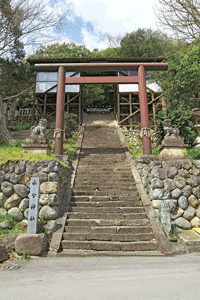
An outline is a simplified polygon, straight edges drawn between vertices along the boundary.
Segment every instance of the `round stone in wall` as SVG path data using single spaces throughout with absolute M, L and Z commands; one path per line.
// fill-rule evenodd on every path
M 179 189 L 178 188 L 174 189 L 171 193 L 171 195 L 173 199 L 177 199 L 182 195 L 182 191 Z
M 173 180 L 169 178 L 165 179 L 164 180 L 164 185 L 165 189 L 172 191 L 173 190 L 176 188 L 176 184 L 175 184 L 174 180 Z
M 7 209 L 7 210 L 12 208 L 13 207 L 18 206 L 19 202 L 20 204 L 21 198 L 18 196 L 20 195 L 14 194 L 9 198 L 8 198 L 4 204 L 5 209 Z
M 163 189 L 154 189 L 153 194 L 153 198 L 157 200 L 159 200 L 163 199 Z
M 26 170 L 26 161 L 18 161 L 15 166 L 15 172 L 18 176 L 19 175 L 25 172 Z
M 15 193 L 19 195 L 22 199 L 27 197 L 29 192 L 29 190 L 25 185 L 21 184 L 18 184 L 13 186 Z
M 0 208 L 0 215 L 5 215 L 7 212 L 8 211 L 4 208 Z
M 42 205 L 47 205 L 48 204 L 49 194 L 41 194 L 39 199 L 39 203 Z
M 177 188 L 181 189 L 185 187 L 186 185 L 185 179 L 178 175 L 176 177 L 175 175 L 174 181 L 176 185 Z
M 190 195 L 190 197 L 188 199 L 189 204 L 193 207 L 197 207 L 199 205 L 199 201 L 198 200 L 194 195 Z
M 182 167 L 187 170 L 188 170 L 193 166 L 191 161 L 187 160 L 183 160 L 182 163 Z
M 193 218 L 195 214 L 195 210 L 192 206 L 188 206 L 188 207 L 184 212 L 183 217 L 188 220 L 192 219 Z
M 19 209 L 23 212 L 29 207 L 29 199 L 28 198 L 24 198 L 20 203 L 19 205 Z
M 196 211 L 196 215 L 200 218 L 200 206 Z
M 6 198 L 4 194 L 2 193 L 0 193 L 0 207 L 3 206 L 6 200 Z
M 200 184 L 200 180 L 198 176 L 194 175 L 190 176 L 187 180 L 189 181 L 187 181 L 190 186 L 195 187 L 199 185 Z
M 192 227 L 197 228 L 195 227 L 200 227 L 200 218 L 196 216 L 197 217 L 195 217 L 192 219 L 190 221 L 192 225 Z
M 155 209 L 159 209 L 160 208 L 161 200 L 153 200 L 152 203 L 153 208 Z
M 33 173 L 32 177 L 39 177 L 40 179 L 40 184 L 44 182 L 48 181 L 48 175 L 46 173 L 42 172 L 38 172 L 34 174 Z
M 14 207 L 9 210 L 8 211 L 9 214 L 11 214 L 14 220 L 19 221 L 23 219 L 23 215 L 21 211 L 18 207 Z
M 27 209 L 26 208 L 24 212 L 24 216 L 27 220 L 28 218 L 29 208 L 28 208 Z
M 192 191 L 192 190 L 191 186 L 187 185 L 182 189 L 182 195 L 186 197 L 187 198 L 191 195 Z
M 58 206 L 60 204 L 60 200 L 58 195 L 56 194 L 51 194 L 49 195 L 48 204 L 50 206 L 56 206 L 54 205 Z
M 174 220 L 182 216 L 184 212 L 184 210 L 179 207 L 175 209 L 171 214 L 171 219 Z
M 5 196 L 8 197 L 9 197 L 14 193 L 13 186 L 10 182 L 4 181 L 1 185 L 1 189 Z
M 46 194 L 58 193 L 58 183 L 54 181 L 52 182 L 45 182 L 40 185 L 40 192 Z
M 48 181 L 58 181 L 58 174 L 55 172 L 50 172 L 48 175 Z
M 49 219 L 53 219 L 53 220 L 57 218 L 59 213 L 59 208 L 56 206 L 51 207 L 47 205 L 45 206 L 43 206 L 40 211 L 39 214 L 40 218 L 41 216 L 45 216 Z
M 182 169 L 178 171 L 178 175 L 184 178 L 188 178 L 190 175 L 188 171 L 184 169 Z
M 191 229 L 192 227 L 191 223 L 189 221 L 182 217 L 180 217 L 174 221 L 175 225 L 176 225 L 181 228 L 187 230 Z
M 200 186 L 196 187 L 192 189 L 192 193 L 198 198 L 200 198 L 200 187 L 198 187 Z
M 158 167 L 154 167 L 156 168 L 152 169 L 151 173 L 152 177 L 158 178 L 162 180 L 166 178 L 167 178 L 167 172 L 165 170 Z
M 193 166 L 189 171 L 190 174 L 198 176 L 200 172 L 198 168 L 197 170 L 197 168 Z
M 178 169 L 175 167 L 171 167 L 168 172 L 168 178 L 173 179 L 178 173 Z
M 153 178 L 151 181 L 151 187 L 153 190 L 157 188 L 163 188 L 164 186 L 164 184 L 162 180 L 158 178 Z
M 179 207 L 183 209 L 186 209 L 187 208 L 189 204 L 187 198 L 185 196 L 181 196 L 180 198 L 179 196 L 178 203 Z

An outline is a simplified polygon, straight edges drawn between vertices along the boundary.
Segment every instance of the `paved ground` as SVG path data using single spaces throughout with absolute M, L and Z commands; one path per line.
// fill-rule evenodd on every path
M 75 299 L 105 299 L 123 300 L 130 299 L 171 299 L 198 299 L 200 296 L 200 255 L 193 254 L 173 257 L 123 257 L 75 258 L 45 258 L 33 259 L 14 271 L 0 271 L 0 299 L 9 300 L 28 299 L 57 300 L 64 299 L 68 300 Z

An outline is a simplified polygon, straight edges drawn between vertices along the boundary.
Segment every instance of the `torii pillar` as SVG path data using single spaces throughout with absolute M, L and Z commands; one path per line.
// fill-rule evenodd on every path
M 56 110 L 56 120 L 55 139 L 55 155 L 59 155 L 58 156 L 63 154 L 63 147 L 64 127 L 64 113 L 65 93 L 65 70 L 63 66 L 60 66 L 58 70 L 58 78 L 57 91 Z
M 143 155 L 148 155 L 152 153 L 151 150 L 150 130 L 149 125 L 148 108 L 147 95 L 146 86 L 146 82 L 145 69 L 143 65 L 140 65 L 138 69 L 138 74 L 139 84 L 138 82 L 139 88 L 139 92 L 140 110 L 142 135 L 143 151 Z

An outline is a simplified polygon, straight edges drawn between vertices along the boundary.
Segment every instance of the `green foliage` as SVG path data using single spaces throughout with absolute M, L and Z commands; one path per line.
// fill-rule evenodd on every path
M 2 118 L 0 115 L 0 145 L 6 144 L 5 143 L 4 137 L 5 131 L 2 125 Z
M 47 224 L 48 219 L 49 218 L 45 216 L 41 216 L 38 220 L 37 234 L 38 233 L 46 233 L 45 225 Z
M 9 130 L 16 131 L 25 130 L 30 129 L 31 125 L 30 123 L 25 123 L 21 125 L 11 126 L 9 126 Z
M 114 100 L 113 94 L 110 89 L 113 87 L 110 85 L 100 84 L 98 85 L 85 85 L 84 94 L 84 107 L 113 107 L 116 100 L 115 98 Z
M 135 159 L 138 157 L 143 155 L 143 148 L 142 141 L 138 141 L 137 144 L 134 142 L 126 141 L 126 143 L 132 155 L 132 158 Z M 152 148 L 152 154 L 158 157 L 160 154 L 160 153 L 158 149 L 156 144 L 152 142 L 151 144 Z
M 26 250 L 25 249 L 22 253 L 22 255 L 20 259 L 21 261 L 25 261 L 30 260 L 30 256 L 28 251 Z
M 73 133 L 78 129 L 78 119 L 77 115 L 76 115 L 72 113 L 65 112 L 64 115 L 64 125 L 65 135 L 67 138 L 72 137 Z
M 157 78 L 160 82 L 162 88 L 164 92 L 166 104 L 166 117 L 160 112 L 157 117 L 158 129 L 158 133 L 161 137 L 165 136 L 162 128 L 162 124 L 164 117 L 169 119 L 172 121 L 172 125 L 180 129 L 181 136 L 184 138 L 185 142 L 191 145 L 196 137 L 196 133 L 194 129 L 192 129 L 193 125 L 192 119 L 193 115 L 192 109 L 196 107 L 200 108 L 199 98 L 200 86 L 200 38 L 193 43 L 187 46 L 188 47 L 178 51 L 175 57 L 171 57 L 168 61 L 169 66 L 167 71 L 160 74 Z
M 200 148 L 196 147 L 198 148 L 193 147 L 191 148 L 187 148 L 186 151 L 186 159 L 191 160 L 195 160 L 200 159 Z
M 174 225 L 169 233 L 170 238 L 171 237 L 175 236 L 178 231 L 178 227 L 175 225 Z
M 166 49 L 168 48 L 171 43 L 171 40 L 167 37 L 168 36 L 163 34 L 159 31 L 154 31 L 151 29 L 143 29 L 139 28 L 138 30 L 131 33 L 128 33 L 122 38 L 121 43 L 121 47 L 122 57 L 138 57 L 145 58 L 150 57 L 150 58 L 154 57 L 158 57 L 162 56 L 166 53 Z
M 35 53 L 36 54 L 29 57 L 30 58 L 81 58 L 90 56 L 90 50 L 89 50 L 83 45 L 76 45 L 76 44 L 72 42 L 70 43 L 65 43 L 61 44 L 57 43 L 51 45 L 45 46 L 41 46 L 39 50 Z
M 2 222 L 9 221 L 11 222 L 11 226 L 8 228 L 1 228 L 0 226 L 0 233 L 1 231 L 0 239 L 4 238 L 5 236 L 12 235 L 16 235 L 20 233 L 24 233 L 26 229 L 19 226 L 19 224 L 13 219 L 12 215 L 11 215 L 7 213 L 4 215 L 0 214 L 0 223 Z

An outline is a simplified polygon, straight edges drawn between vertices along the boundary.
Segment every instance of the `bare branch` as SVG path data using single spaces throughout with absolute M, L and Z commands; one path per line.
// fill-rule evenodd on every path
M 159 4 L 156 8 L 156 14 L 159 20 L 159 24 L 171 30 L 179 35 L 179 37 L 185 38 L 189 40 L 195 39 L 199 36 L 200 32 L 200 0 L 159 0 Z

